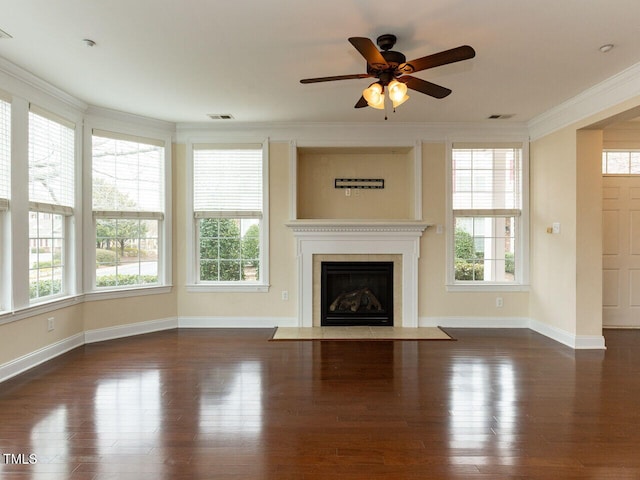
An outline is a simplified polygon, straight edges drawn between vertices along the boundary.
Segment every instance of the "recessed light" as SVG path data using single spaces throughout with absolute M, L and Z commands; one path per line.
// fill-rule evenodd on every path
M 0 29 L 0 38 L 9 39 L 14 38 L 11 35 L 4 31 Z
M 599 49 L 602 53 L 606 53 L 613 49 L 615 45 L 611 44 L 605 44 L 601 46 L 600 45 Z
M 513 114 L 493 114 L 486 118 L 491 119 L 508 119 L 513 117 L 515 115 Z
M 82 41 L 84 42 L 86 46 L 90 47 L 94 47 L 96 44 L 96 42 L 90 39 L 83 39 Z

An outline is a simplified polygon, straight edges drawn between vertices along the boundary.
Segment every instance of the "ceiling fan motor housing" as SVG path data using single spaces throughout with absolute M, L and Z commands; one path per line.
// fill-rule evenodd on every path
M 367 63 L 367 73 L 377 77 L 383 73 L 387 72 L 391 73 L 392 77 L 397 76 L 401 73 L 400 71 L 396 72 L 397 67 L 405 63 L 406 61 L 406 56 L 400 52 L 394 51 L 381 51 L 380 53 L 385 60 L 388 66 L 386 68 L 380 69 Z

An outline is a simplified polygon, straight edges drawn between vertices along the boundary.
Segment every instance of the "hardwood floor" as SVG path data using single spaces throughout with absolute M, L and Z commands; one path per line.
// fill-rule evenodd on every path
M 124 480 L 199 479 L 472 479 L 640 479 L 640 331 L 605 331 L 607 351 L 574 351 L 528 330 L 479 330 L 447 329 L 458 342 L 403 341 L 347 342 L 269 342 L 272 330 L 187 330 L 181 329 L 84 346 L 0 385 L 0 478 L 41 480 L 64 479 Z

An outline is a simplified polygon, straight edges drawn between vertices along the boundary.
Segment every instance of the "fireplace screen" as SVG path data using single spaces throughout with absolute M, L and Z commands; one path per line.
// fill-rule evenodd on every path
M 353 326 L 357 325 L 376 326 L 393 326 L 393 262 L 321 262 L 321 326 Z

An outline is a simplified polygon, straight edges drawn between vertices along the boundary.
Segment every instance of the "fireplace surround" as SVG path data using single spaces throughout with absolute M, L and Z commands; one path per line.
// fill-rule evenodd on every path
M 418 327 L 418 263 L 420 255 L 420 239 L 424 231 L 430 224 L 417 221 L 338 221 L 316 220 L 294 220 L 286 224 L 292 231 L 295 237 L 298 268 L 298 326 L 303 327 L 321 326 L 318 315 L 314 316 L 314 308 L 319 306 L 314 304 L 314 288 L 318 281 L 314 272 L 314 257 L 323 256 L 339 256 L 362 255 L 373 257 L 388 258 L 389 255 L 398 257 L 399 267 L 395 275 L 400 281 L 394 283 L 396 290 L 395 295 L 401 300 L 393 303 L 402 305 L 399 314 L 397 305 L 394 309 L 394 325 L 401 327 Z

